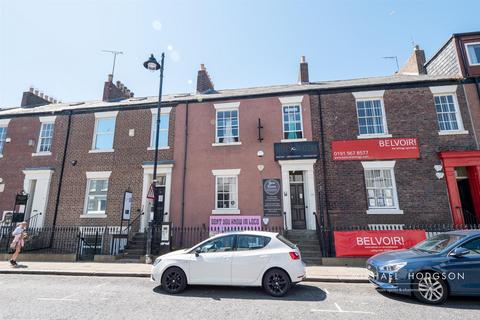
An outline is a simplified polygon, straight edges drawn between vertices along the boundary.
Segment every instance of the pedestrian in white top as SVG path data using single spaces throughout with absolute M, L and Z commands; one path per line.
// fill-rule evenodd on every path
M 20 253 L 21 249 L 24 245 L 24 241 L 27 237 L 28 236 L 26 231 L 27 227 L 27 223 L 28 222 L 24 221 L 20 223 L 19 223 L 13 232 L 12 235 L 14 238 L 10 246 L 11 248 L 15 250 L 10 261 L 11 266 L 16 266 L 17 262 L 16 261 Z

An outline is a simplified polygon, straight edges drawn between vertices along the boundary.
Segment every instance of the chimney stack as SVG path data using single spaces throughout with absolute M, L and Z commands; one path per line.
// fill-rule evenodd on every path
M 426 61 L 425 54 L 424 50 L 420 49 L 419 45 L 415 45 L 414 50 L 412 54 L 407 61 L 400 69 L 398 73 L 400 74 L 409 75 L 413 75 L 426 74 L 426 69 L 425 71 L 424 65 Z
M 305 56 L 301 56 L 300 67 L 299 72 L 298 83 L 301 84 L 308 84 L 309 82 L 309 77 L 308 64 L 306 61 Z
M 210 93 L 215 92 L 214 85 L 206 69 L 204 64 L 201 64 L 197 76 L 197 85 L 196 89 L 197 93 Z
M 35 87 L 30 87 L 28 91 L 23 92 L 21 104 L 22 109 L 23 108 L 27 108 L 40 106 L 45 105 L 52 103 L 52 98 L 47 95 L 37 89 L 33 88 Z
M 107 80 L 104 85 L 103 96 L 102 100 L 105 101 L 117 101 L 130 98 L 131 97 L 133 97 L 133 92 L 130 91 L 122 82 L 117 80 L 115 84 L 113 82 L 113 75 L 109 74 L 107 78 Z

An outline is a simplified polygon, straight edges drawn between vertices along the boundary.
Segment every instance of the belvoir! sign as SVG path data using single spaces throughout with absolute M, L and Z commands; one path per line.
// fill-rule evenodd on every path
M 419 158 L 420 154 L 417 138 L 382 138 L 380 139 L 364 139 L 354 140 L 332 141 L 332 156 L 333 160 L 367 160 L 388 159 Z

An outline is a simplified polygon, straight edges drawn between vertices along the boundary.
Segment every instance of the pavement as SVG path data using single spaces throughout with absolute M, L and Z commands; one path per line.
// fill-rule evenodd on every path
M 384 319 L 394 320 L 417 319 L 448 319 L 477 320 L 480 313 L 479 298 L 451 297 L 445 305 L 433 306 L 421 304 L 411 297 L 377 292 L 372 285 L 363 283 L 303 282 L 297 285 L 284 297 L 274 298 L 264 293 L 261 288 L 241 287 L 189 286 L 182 294 L 168 295 L 147 278 L 124 277 L 64 276 L 44 276 L 9 274 L 0 274 L 0 301 L 4 302 L 0 308 L 0 319 L 19 320 L 67 319 L 71 320 L 100 319 L 105 320 L 140 319 L 144 320 L 157 319 L 193 319 L 198 320 L 217 319 L 233 319 L 238 320 L 249 319 L 303 320 Z
M 135 277 L 150 277 L 151 265 L 147 264 L 133 263 L 104 263 L 82 262 L 67 263 L 63 262 L 20 262 L 18 267 L 12 267 L 8 261 L 0 261 L 0 274 L 29 274 L 52 275 L 86 276 Z M 367 270 L 365 268 L 353 267 L 312 266 L 307 267 L 306 281 L 335 282 L 340 282 L 357 283 L 368 282 Z

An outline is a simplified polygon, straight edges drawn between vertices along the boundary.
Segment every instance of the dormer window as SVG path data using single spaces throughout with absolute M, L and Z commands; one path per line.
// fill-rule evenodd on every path
M 472 66 L 476 66 L 480 65 L 480 42 L 477 42 L 473 43 L 469 43 L 465 44 L 467 53 L 469 64 Z

